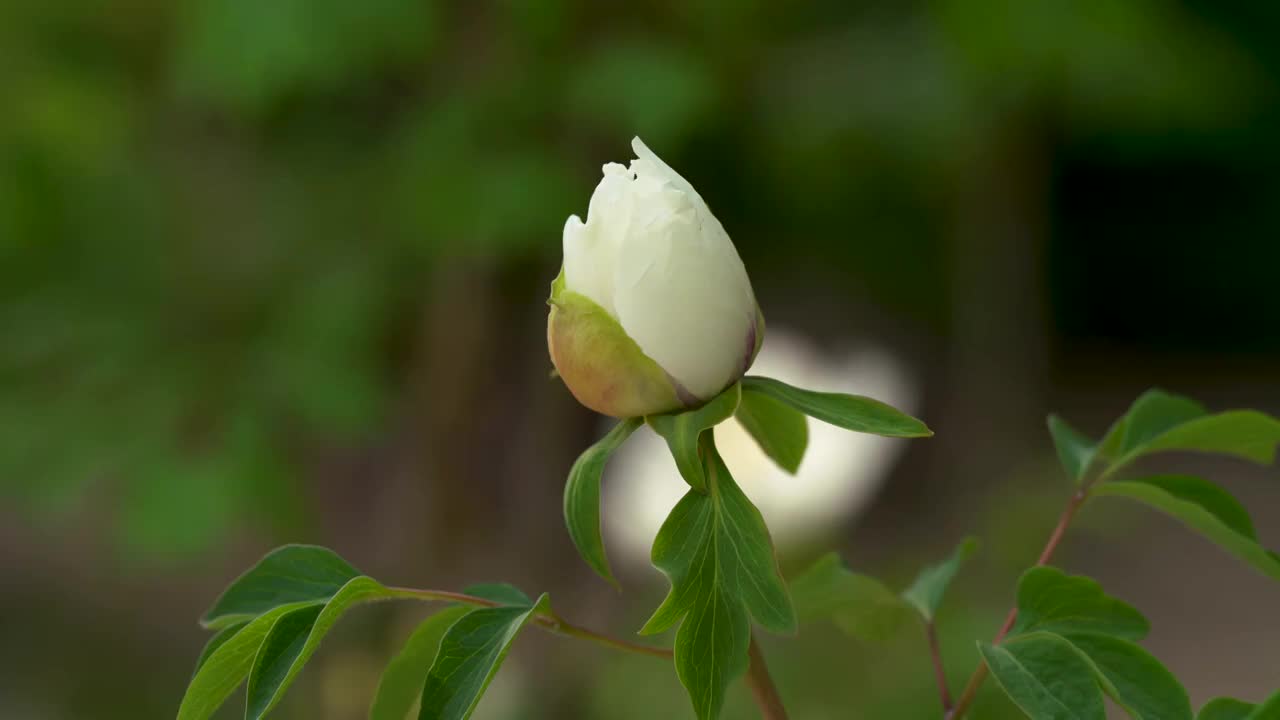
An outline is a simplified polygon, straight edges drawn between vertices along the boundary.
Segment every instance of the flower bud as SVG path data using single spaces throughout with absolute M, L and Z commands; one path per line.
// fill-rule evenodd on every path
M 635 417 L 697 406 L 712 398 L 744 375 L 754 359 L 763 338 L 763 321 L 744 267 L 727 233 L 692 186 L 635 138 L 631 144 L 637 156 L 628 168 L 614 162 L 603 166 L 604 176 L 591 198 L 586 222 L 572 215 L 564 226 L 564 265 L 551 290 L 548 341 L 552 362 L 574 396 L 588 408 L 616 417 Z

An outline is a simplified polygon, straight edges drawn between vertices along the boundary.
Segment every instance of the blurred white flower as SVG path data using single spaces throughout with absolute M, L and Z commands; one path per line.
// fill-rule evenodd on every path
M 779 548 L 821 538 L 864 510 L 907 445 L 904 441 L 843 430 L 809 418 L 809 447 L 795 477 L 776 467 L 735 419 L 715 428 L 716 443 L 732 475 L 751 500 L 759 507 Z M 633 561 L 647 561 L 654 536 L 667 514 L 689 488 L 680 476 L 663 440 L 646 427 L 637 432 L 610 460 L 604 479 L 604 528 L 614 555 Z M 882 349 L 864 349 L 838 357 L 826 356 L 804 337 L 773 327 L 753 367 L 752 374 L 765 375 L 806 389 L 866 395 L 885 402 L 909 414 L 914 414 L 919 400 L 918 388 L 905 367 Z

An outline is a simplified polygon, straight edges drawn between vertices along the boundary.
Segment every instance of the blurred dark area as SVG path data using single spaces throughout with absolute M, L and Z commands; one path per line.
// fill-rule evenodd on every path
M 1246 406 L 1280 413 L 1280 4 L 1254 1 L 956 0 L 815 3 L 351 0 L 0 0 L 0 718 L 170 718 L 205 638 L 195 621 L 225 584 L 270 548 L 289 541 L 324 544 L 385 583 L 449 589 L 496 579 L 550 595 L 566 618 L 623 636 L 633 632 L 662 598 L 666 581 L 637 557 L 617 595 L 580 562 L 561 523 L 561 488 L 569 465 L 603 428 L 548 372 L 544 298 L 558 267 L 564 218 L 584 212 L 604 161 L 626 162 L 636 134 L 698 187 L 737 244 L 768 320 L 829 349 L 870 346 L 889 350 L 912 381 L 935 439 L 910 443 L 871 504 L 828 531 L 824 543 L 778 548 L 788 573 L 830 547 L 897 587 L 968 532 L 984 538 L 984 552 L 959 581 L 940 623 L 955 684 L 978 662 L 973 640 L 995 634 L 1020 569 L 1032 563 L 1071 487 L 1057 469 L 1042 419 L 1055 410 L 1095 436 L 1145 387 L 1162 386 L 1220 408 Z M 1155 627 L 1149 646 L 1186 683 L 1196 705 L 1221 693 L 1256 700 L 1280 686 L 1280 590 L 1200 539 L 1143 510 L 1099 505 L 1086 511 L 1059 560 L 1145 610 Z M 476 715 L 487 718 L 692 718 L 671 666 L 533 632 L 523 639 Z M 766 643 L 783 696 L 797 718 L 933 718 L 938 712 L 921 637 L 874 648 L 820 628 Z M 379 672 L 427 607 L 377 605 L 348 615 L 275 715 L 326 720 L 363 718 Z M 1280 547 L 1277 472 L 1228 461 L 1170 458 L 1225 484 L 1251 507 L 1263 541 Z M 984 693 L 976 718 L 1019 717 L 1001 698 Z M 753 717 L 745 689 L 735 688 L 727 717 Z

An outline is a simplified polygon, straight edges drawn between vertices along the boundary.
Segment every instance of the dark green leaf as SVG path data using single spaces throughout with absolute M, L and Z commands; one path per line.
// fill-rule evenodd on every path
M 1090 633 L 1072 633 L 1064 637 L 1088 657 L 1095 667 L 1104 690 L 1136 720 L 1192 720 L 1193 713 L 1187 692 L 1179 682 L 1155 657 L 1139 646 L 1127 640 L 1113 636 Z
M 420 698 L 427 674 L 435 658 L 443 636 L 450 627 L 474 608 L 463 606 L 454 606 L 446 608 L 424 620 L 415 630 L 399 653 L 389 662 L 380 679 L 370 711 L 369 720 L 405 720 L 416 701 Z
M 1065 639 L 1050 633 L 1032 633 L 995 646 L 980 642 L 980 650 L 991 673 L 1005 693 L 1033 720 L 1106 720 L 1103 695 L 1088 661 Z
M 267 714 L 277 704 L 325 636 L 346 610 L 357 603 L 401 596 L 398 592 L 387 588 L 370 578 L 362 576 L 353 579 L 344 586 L 307 621 L 306 610 L 299 610 L 281 617 L 273 627 L 255 661 L 249 678 L 246 716 L 247 720 L 257 720 Z
M 286 604 L 269 610 L 248 623 L 238 632 L 231 636 L 207 657 L 189 684 L 178 711 L 177 720 L 206 720 L 213 715 L 249 673 L 260 645 L 278 618 L 297 609 L 321 604 L 313 601 Z
M 601 531 L 600 514 L 600 500 L 601 478 L 608 459 L 643 422 L 638 417 L 620 421 L 606 436 L 583 452 L 575 462 L 570 470 L 564 493 L 563 505 L 565 521 L 570 537 L 582 557 L 602 578 L 616 585 L 608 560 Z
M 746 430 L 755 440 L 765 454 L 784 470 L 793 474 L 797 472 L 807 447 L 808 437 L 807 419 L 804 414 L 774 398 L 756 391 L 748 391 L 744 388 L 741 402 L 735 415 Z
M 420 720 L 463 720 L 471 715 L 506 656 L 516 636 L 533 615 L 547 607 L 547 597 L 544 593 L 535 605 L 522 607 L 506 606 L 473 610 L 454 622 L 441 639 L 438 652 L 426 676 L 419 716 Z
M 1048 427 L 1061 463 L 1068 477 L 1079 484 L 1087 472 L 1097 450 L 1097 444 L 1074 429 L 1057 415 L 1050 415 L 1048 419 Z
M 1093 495 L 1125 497 L 1143 502 L 1170 515 L 1206 537 L 1268 577 L 1280 580 L 1280 558 L 1260 545 L 1255 538 L 1252 524 L 1244 508 L 1225 490 L 1205 480 L 1189 476 L 1158 476 L 1138 480 L 1104 483 L 1094 489 Z
M 700 491 L 706 491 L 706 483 L 703 470 L 703 463 L 699 453 L 700 439 L 705 431 L 733 416 L 739 406 L 742 395 L 742 384 L 736 383 L 721 394 L 697 409 L 681 412 L 649 416 L 645 419 L 658 435 L 664 438 L 682 476 L 691 487 Z
M 975 537 L 966 537 L 957 547 L 946 561 L 923 569 L 910 587 L 903 592 L 902 598 L 914 607 L 927 622 L 931 622 L 940 606 L 947 588 L 962 565 L 978 549 L 979 543 Z
M 1262 464 L 1274 463 L 1277 443 L 1280 443 L 1280 420 L 1260 412 L 1249 410 L 1234 410 L 1191 420 L 1167 431 L 1146 444 L 1141 450 L 1143 454 L 1161 451 L 1181 450 L 1227 454 Z
M 744 389 L 768 395 L 814 418 L 849 430 L 892 437 L 928 437 L 933 433 L 921 422 L 879 401 L 865 397 L 845 394 L 817 392 L 800 389 L 770 378 L 749 375 L 742 382 Z
M 915 610 L 877 579 L 852 572 L 845 567 L 836 553 L 832 552 L 824 556 L 791 583 L 791 593 L 799 621 L 804 624 L 820 620 L 830 619 L 846 633 L 869 642 L 884 642 L 914 618 Z
M 1216 698 L 1207 703 L 1196 716 L 1196 720 L 1248 720 L 1249 716 L 1256 707 L 1256 705 L 1229 698 Z
M 213 653 L 240 630 L 248 624 L 248 620 L 224 627 L 214 634 L 207 643 L 201 653 L 196 663 L 195 672 L 199 670 Z
M 1039 631 L 1059 633 L 1083 632 L 1102 633 L 1135 640 L 1142 639 L 1150 629 L 1147 621 L 1136 609 L 1121 601 L 1105 594 L 1097 581 L 1081 576 L 1070 576 L 1055 568 L 1042 566 L 1029 569 L 1019 581 L 1017 592 L 1017 621 L 1012 631 L 1012 636 Z
M 793 632 L 796 622 L 787 588 L 780 575 L 769 534 L 760 513 L 737 487 L 720 457 L 709 434 L 703 438 L 703 456 L 707 463 L 708 493 L 690 490 L 671 512 L 654 541 L 652 562 L 669 577 L 672 587 L 666 599 L 640 632 L 648 634 L 664 631 L 683 619 L 674 644 L 676 670 L 688 691 L 699 718 L 712 718 L 718 715 L 727 685 L 746 669 L 751 617 L 767 628 L 778 632 Z
M 1246 720 L 1280 720 L 1280 691 L 1271 696 L 1260 705 L 1254 708 Z
M 506 605 L 528 607 L 533 605 L 533 600 L 519 588 L 507 583 L 484 583 L 470 586 L 462 590 L 464 594 L 479 597 Z
M 349 581 L 362 574 L 335 553 L 323 547 L 304 545 L 286 545 L 270 552 L 252 568 L 237 579 L 225 590 L 201 621 L 205 627 L 220 628 L 238 622 L 251 619 L 277 606 L 290 603 L 328 599 Z

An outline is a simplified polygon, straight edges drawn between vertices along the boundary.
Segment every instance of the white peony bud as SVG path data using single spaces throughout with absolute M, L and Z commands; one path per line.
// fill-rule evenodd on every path
M 764 326 L 745 268 L 725 230 L 690 184 L 635 138 L 631 144 L 637 156 L 628 168 L 614 162 L 603 166 L 604 176 L 591 199 L 586 223 L 572 215 L 564 226 L 564 267 L 552 287 L 548 337 L 552 361 L 571 392 L 588 408 L 616 417 L 635 417 L 696 406 L 712 398 L 745 374 L 761 345 Z

